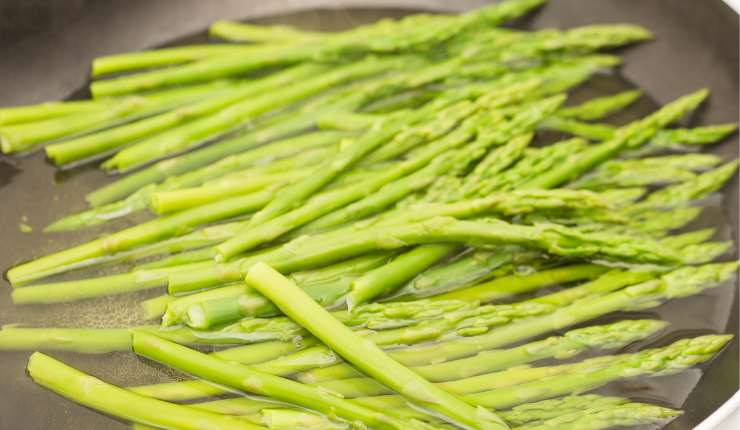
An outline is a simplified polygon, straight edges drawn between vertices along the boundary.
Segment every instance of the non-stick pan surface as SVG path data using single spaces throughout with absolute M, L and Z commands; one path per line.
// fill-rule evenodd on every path
M 85 86 L 89 62 L 94 56 L 151 47 L 175 41 L 203 40 L 203 31 L 212 20 L 264 17 L 258 22 L 291 24 L 310 29 L 331 30 L 345 28 L 388 16 L 394 17 L 420 10 L 463 10 L 482 5 L 483 1 L 302 1 L 292 0 L 254 1 L 148 0 L 110 1 L 77 0 L 55 1 L 0 1 L 0 106 L 63 98 Z M 713 90 L 710 104 L 691 119 L 692 124 L 730 122 L 738 120 L 738 16 L 719 0 L 552 0 L 546 8 L 518 25 L 528 28 L 564 27 L 603 22 L 631 22 L 646 26 L 656 34 L 658 40 L 626 50 L 621 75 L 645 91 L 657 104 L 705 86 Z M 110 180 L 92 166 L 59 172 L 45 162 L 40 152 L 24 158 L 0 158 L 0 269 L 5 270 L 13 264 L 104 233 L 104 229 L 76 234 L 42 235 L 41 228 L 62 215 L 84 208 L 83 194 Z M 0 430 L 124 429 L 127 425 L 82 408 L 34 385 L 23 373 L 28 353 L 0 353 Z M 681 375 L 615 384 L 608 391 L 684 409 L 686 413 L 667 428 L 690 430 L 738 390 L 738 343 L 736 339 L 720 357 L 702 368 Z M 8 283 L 0 280 L 0 324 L 19 322 L 41 325 L 118 326 L 135 322 L 135 303 L 145 296 L 120 297 L 67 305 L 11 307 Z M 678 300 L 647 313 L 671 321 L 671 332 L 637 346 L 664 344 L 681 335 L 718 331 L 738 334 L 736 283 L 700 296 Z M 98 356 L 53 354 L 108 381 L 122 385 L 148 382 L 165 376 L 167 371 L 125 353 Z M 738 221 L 738 187 L 736 181 L 723 188 L 723 201 L 710 206 L 700 221 L 702 226 L 714 226 L 737 243 Z M 714 149 L 726 159 L 738 157 L 737 136 Z M 19 231 L 22 217 L 35 228 L 30 235 Z M 622 81 L 609 78 L 601 83 L 607 86 L 625 86 Z M 643 102 L 640 113 L 651 108 L 650 102 Z

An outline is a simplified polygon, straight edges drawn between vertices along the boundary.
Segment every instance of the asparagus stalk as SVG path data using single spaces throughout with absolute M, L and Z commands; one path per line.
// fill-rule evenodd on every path
M 622 405 L 606 408 L 590 408 L 581 413 L 572 413 L 559 416 L 534 425 L 525 425 L 527 429 L 545 430 L 564 427 L 582 430 L 598 430 L 621 426 L 628 427 L 650 425 L 664 425 L 679 416 L 683 412 L 663 407 L 640 403 L 628 403 Z M 515 427 L 523 430 L 525 427 Z
M 209 44 L 207 45 L 193 45 L 181 46 L 109 55 L 95 58 L 91 65 L 91 76 L 95 78 L 109 74 L 174 65 L 225 55 L 249 55 L 256 49 L 248 45 L 226 44 Z
M 507 298 L 513 295 L 525 293 L 550 285 L 555 285 L 593 278 L 602 274 L 608 270 L 606 267 L 592 264 L 574 264 L 540 271 L 530 274 L 515 274 L 499 277 L 483 283 L 437 295 L 430 297 L 431 300 L 477 300 L 484 303 Z
M 333 414 L 351 421 L 359 420 L 369 426 L 385 429 L 429 428 L 418 422 L 393 418 L 381 412 L 366 408 L 300 383 L 254 370 L 247 366 L 221 360 L 142 332 L 135 332 L 133 339 L 134 350 L 138 354 L 218 383 L 248 392 L 263 395 L 329 414 Z
M 629 90 L 612 95 L 595 98 L 575 106 L 564 107 L 558 113 L 559 116 L 566 118 L 571 118 L 579 120 L 588 121 L 598 120 L 620 111 L 635 102 L 642 96 L 642 92 L 638 90 Z
M 142 396 L 109 384 L 66 365 L 46 355 L 36 352 L 29 359 L 27 370 L 35 382 L 61 395 L 84 405 L 121 418 L 165 429 L 178 430 L 201 429 L 205 427 L 226 430 L 256 430 L 264 428 L 234 417 L 213 413 Z
M 576 188 L 593 189 L 621 187 L 635 187 L 653 185 L 670 184 L 693 179 L 695 175 L 692 170 L 706 169 L 719 163 L 720 159 L 715 156 L 707 154 L 688 154 L 684 155 L 672 155 L 659 157 L 645 158 L 638 160 L 618 160 L 606 162 L 590 174 L 585 176 L 571 185 Z
M 318 305 L 302 290 L 268 266 L 263 264 L 257 264 L 250 269 L 246 278 L 247 282 L 271 300 L 285 313 L 311 332 L 343 357 L 366 373 L 409 398 L 414 402 L 439 412 L 450 423 L 461 423 L 472 428 L 486 429 L 509 428 L 502 420 L 492 413 L 473 407 L 454 396 L 435 386 L 388 356 L 372 343 L 364 342 L 345 326 L 334 318 Z
M 97 111 L 108 106 L 108 100 L 104 99 L 102 100 L 77 100 L 58 102 L 59 101 L 48 102 L 32 105 L 5 107 L 0 108 L 0 126 L 5 126 L 9 125 L 33 122 L 73 114 L 93 112 Z
M 734 175 L 738 165 L 738 160 L 736 160 L 725 164 L 720 167 L 697 176 L 682 183 L 667 187 L 650 194 L 644 202 L 648 205 L 669 205 L 688 201 L 705 196 L 719 189 L 730 177 Z

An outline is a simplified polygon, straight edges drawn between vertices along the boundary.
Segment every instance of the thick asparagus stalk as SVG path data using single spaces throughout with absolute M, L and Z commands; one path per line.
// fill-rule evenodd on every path
M 250 269 L 246 278 L 247 282 L 275 303 L 284 313 L 295 320 L 347 360 L 368 374 L 406 396 L 414 402 L 441 413 L 449 423 L 461 423 L 472 428 L 483 429 L 509 428 L 502 420 L 492 413 L 473 407 L 454 396 L 437 387 L 393 359 L 372 343 L 364 342 L 345 326 L 330 315 L 299 288 L 268 266 L 263 264 L 257 264 Z
M 418 422 L 393 418 L 381 412 L 360 406 L 332 395 L 328 395 L 320 390 L 294 381 L 254 370 L 247 366 L 221 360 L 142 332 L 135 332 L 133 340 L 134 351 L 138 354 L 214 382 L 252 393 L 263 395 L 325 413 L 329 413 L 351 421 L 359 420 L 369 426 L 385 429 L 429 428 Z
M 84 405 L 121 418 L 154 426 L 162 429 L 181 430 L 193 430 L 207 428 L 227 430 L 256 430 L 264 428 L 237 418 L 170 403 L 136 394 L 124 389 L 107 384 L 100 380 L 77 370 L 41 353 L 36 352 L 29 359 L 27 370 L 35 382 L 61 395 Z

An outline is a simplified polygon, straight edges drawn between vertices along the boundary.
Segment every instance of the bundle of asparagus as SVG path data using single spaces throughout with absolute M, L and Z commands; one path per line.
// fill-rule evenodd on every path
M 28 151 L 43 144 L 48 157 L 59 166 L 109 156 L 102 169 L 123 172 L 146 166 L 86 196 L 90 209 L 54 222 L 47 231 L 77 230 L 148 210 L 154 218 L 96 239 L 13 267 L 7 273 L 15 304 L 59 303 L 166 287 L 166 293 L 141 302 L 142 319 L 162 322 L 110 329 L 6 326 L 0 330 L 0 349 L 93 352 L 130 351 L 200 378 L 123 388 L 110 385 L 36 351 L 27 366 L 35 382 L 80 403 L 131 422 L 136 429 L 423 429 L 446 428 L 491 429 L 605 428 L 668 422 L 681 411 L 620 398 L 580 394 L 621 379 L 674 374 L 712 359 L 732 337 L 714 333 L 628 353 L 616 351 L 635 342 L 645 346 L 669 324 L 660 320 L 629 319 L 573 328 L 611 313 L 646 309 L 722 285 L 735 277 L 737 262 L 716 262 L 733 243 L 713 240 L 715 229 L 681 231 L 703 211 L 700 203 L 734 175 L 739 163 L 685 150 L 721 141 L 736 130 L 735 124 L 671 128 L 707 98 L 707 89 L 681 97 L 645 117 L 619 127 L 601 121 L 642 97 L 636 89 L 576 103 L 565 103 L 570 89 L 620 64 L 618 57 L 597 52 L 651 38 L 644 28 L 622 24 L 527 32 L 499 27 L 541 5 L 542 0 L 509 0 L 461 15 L 414 15 L 337 33 L 308 32 L 288 27 L 215 22 L 210 33 L 231 43 L 177 47 L 103 57 L 93 61 L 92 75 L 125 74 L 92 83 L 93 99 L 0 109 L 0 142 L 5 153 Z M 132 262 L 137 265 L 114 274 L 80 280 L 79 269 Z M 539 138 L 542 130 L 566 136 L 551 144 Z M 189 347 L 205 345 L 217 349 L 207 354 Z

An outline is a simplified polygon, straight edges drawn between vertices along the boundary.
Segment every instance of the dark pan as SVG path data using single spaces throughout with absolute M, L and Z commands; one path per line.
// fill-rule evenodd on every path
M 32 1 L 0 0 L 0 106 L 63 98 L 84 87 L 89 63 L 95 56 L 156 46 L 175 41 L 205 40 L 202 31 L 217 18 L 246 19 L 261 17 L 257 22 L 290 24 L 309 29 L 336 30 L 386 17 L 396 17 L 419 10 L 468 9 L 484 4 L 480 1 L 385 1 L 384 8 L 358 9 L 374 2 L 348 0 L 295 2 L 287 0 L 259 1 L 140 0 L 103 2 L 90 0 Z M 622 75 L 660 104 L 703 86 L 712 89 L 711 102 L 690 121 L 704 124 L 738 121 L 738 16 L 720 0 L 689 1 L 685 0 L 551 0 L 551 4 L 519 25 L 528 28 L 565 27 L 602 22 L 632 22 L 651 28 L 658 40 L 626 51 Z M 0 267 L 3 271 L 15 263 L 102 234 L 104 230 L 62 235 L 41 235 L 41 228 L 60 216 L 83 208 L 83 194 L 110 180 L 91 165 L 59 173 L 37 153 L 25 158 L 0 158 Z M 28 353 L 3 353 L 0 357 L 0 429 L 125 429 L 126 425 L 80 407 L 34 385 L 23 373 Z M 721 356 L 701 369 L 674 376 L 616 384 L 605 392 L 619 393 L 686 410 L 685 415 L 667 427 L 671 429 L 692 429 L 738 390 L 738 343 L 736 339 Z M 143 295 L 90 301 L 71 305 L 16 307 L 10 305 L 7 282 L 0 281 L 6 290 L 0 296 L 0 323 L 20 322 L 41 325 L 117 325 L 134 322 L 133 307 Z M 664 344 L 681 335 L 714 331 L 738 334 L 737 285 L 729 285 L 704 295 L 676 301 L 651 312 L 671 322 L 672 332 L 639 346 Z M 102 356 L 54 355 L 116 384 L 142 383 L 165 377 L 167 371 L 123 353 Z M 709 209 L 701 224 L 719 227 L 724 237 L 732 237 L 737 245 L 738 187 L 736 182 L 724 187 L 722 204 Z M 736 136 L 713 150 L 728 160 L 739 156 Z M 31 234 L 20 233 L 18 226 L 23 215 L 35 229 Z M 625 86 L 606 79 L 606 85 Z

